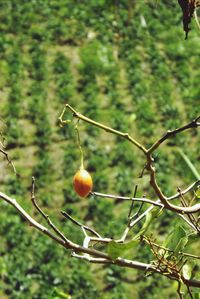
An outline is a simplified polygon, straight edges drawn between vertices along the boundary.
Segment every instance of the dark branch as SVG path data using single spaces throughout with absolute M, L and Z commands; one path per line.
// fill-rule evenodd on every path
M 151 153 L 161 145 L 165 140 L 170 138 L 176 135 L 177 134 L 189 129 L 196 128 L 200 126 L 200 116 L 198 116 L 198 117 L 189 123 L 181 127 L 171 131 L 170 130 L 161 138 L 157 141 L 148 149 L 148 153 L 150 154 Z

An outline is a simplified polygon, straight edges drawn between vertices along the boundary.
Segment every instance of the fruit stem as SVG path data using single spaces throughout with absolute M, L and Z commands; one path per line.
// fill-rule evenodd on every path
M 83 170 L 84 168 L 84 156 L 83 151 L 81 146 L 80 137 L 79 131 L 78 128 L 78 123 L 80 122 L 77 122 L 77 126 L 76 124 L 75 128 L 77 135 L 77 142 L 80 152 L 80 163 L 81 161 L 80 166 L 80 170 Z

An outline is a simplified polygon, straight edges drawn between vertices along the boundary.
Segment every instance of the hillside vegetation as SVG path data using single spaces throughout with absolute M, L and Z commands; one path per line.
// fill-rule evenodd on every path
M 81 243 L 82 237 L 80 230 L 61 216 L 60 209 L 73 215 L 76 219 L 93 227 L 103 235 L 116 238 L 120 237 L 126 224 L 130 204 L 92 196 L 83 200 L 79 199 L 73 189 L 72 183 L 73 175 L 79 167 L 80 159 L 76 133 L 74 129 L 75 120 L 63 129 L 58 126 L 58 118 L 66 102 L 83 114 L 123 132 L 128 132 L 147 147 L 169 129 L 173 129 L 186 123 L 198 116 L 200 108 L 200 90 L 199 86 L 200 70 L 200 33 L 192 21 L 188 41 L 184 40 L 181 11 L 176 1 L 134 1 L 132 6 L 128 7 L 128 1 L 94 0 L 87 1 L 57 0 L 12 0 L 0 2 L 0 125 L 8 152 L 17 169 L 18 177 L 13 172 L 12 167 L 8 166 L 3 156 L 0 156 L 0 190 L 16 198 L 23 207 L 39 221 L 44 222 L 31 203 L 31 178 L 34 174 L 36 181 L 36 194 L 38 202 L 63 232 L 74 240 Z M 1 201 L 0 224 L 0 299 L 50 299 L 67 298 L 70 294 L 72 299 L 137 299 L 176 298 L 176 284 L 161 277 L 154 276 L 144 277 L 144 273 L 110 266 L 93 265 L 71 258 L 70 253 L 32 229 L 10 206 Z M 155 199 L 155 195 L 149 187 L 148 177 L 145 173 L 142 179 L 138 179 L 145 162 L 139 151 L 126 141 L 84 123 L 80 121 L 79 128 L 86 166 L 94 178 L 94 191 L 131 196 L 137 183 L 139 195 Z M 169 196 L 175 193 L 178 187 L 184 188 L 197 179 L 180 153 L 180 148 L 196 169 L 200 171 L 200 131 L 194 130 L 179 135 L 165 143 L 155 154 L 155 162 L 158 172 L 158 180 L 165 194 Z M 153 233 L 163 241 L 166 232 L 170 231 L 178 219 L 170 212 L 164 212 L 162 223 L 155 223 Z M 141 246 L 130 253 L 136 260 L 145 261 L 150 259 L 151 252 Z M 196 243 L 193 247 L 194 255 L 199 250 Z

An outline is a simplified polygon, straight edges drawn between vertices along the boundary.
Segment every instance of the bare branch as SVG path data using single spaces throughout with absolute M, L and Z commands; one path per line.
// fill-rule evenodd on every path
M 138 213 L 138 212 L 133 216 L 135 217 L 131 217 L 131 220 L 133 220 L 133 218 L 138 217 L 133 221 L 131 223 L 129 228 L 128 226 L 125 230 L 123 235 L 120 239 L 120 241 L 125 241 L 126 238 L 128 233 L 129 233 L 130 229 L 143 219 L 155 206 L 164 207 L 160 200 L 152 201 L 148 199 L 144 198 L 137 198 L 127 197 L 116 195 L 107 194 L 96 192 L 92 192 L 89 194 L 96 196 L 107 198 L 115 199 L 126 200 L 138 201 L 139 202 L 152 204 L 152 206 L 147 209 L 144 213 L 139 216 Z M 197 231 L 196 227 L 183 215 L 182 214 L 178 214 L 193 230 Z M 189 192 L 195 186 L 200 182 L 198 181 L 194 183 L 186 189 L 182 191 L 182 194 L 185 194 Z M 173 196 L 169 197 L 168 200 L 172 200 L 178 198 L 176 197 L 180 196 L 180 193 L 178 193 Z
M 14 164 L 10 158 L 9 157 L 8 153 L 4 150 L 1 148 L 0 147 L 0 152 L 4 155 L 9 165 L 10 164 L 11 165 L 13 169 L 15 174 L 17 174 L 17 172 Z
M 138 148 L 144 153 L 146 154 L 147 150 L 138 142 L 127 133 L 124 133 L 117 130 L 111 128 L 107 126 L 95 121 L 91 119 L 86 117 L 78 112 L 68 104 L 66 104 L 64 109 L 59 117 L 59 119 L 61 126 L 65 125 L 70 122 L 67 120 L 63 120 L 63 119 L 66 109 L 69 109 L 73 114 L 73 116 L 86 122 L 104 130 L 107 132 L 120 136 L 126 139 L 136 146 Z
M 187 285 L 186 284 L 188 292 L 188 293 L 191 299 L 193 299 L 193 296 L 189 286 Z
M 0 193 L 0 198 L 7 202 L 9 204 L 13 206 L 24 219 L 28 221 L 30 225 L 34 227 L 41 232 L 47 235 L 52 239 L 56 241 L 58 243 L 64 246 L 65 244 L 65 242 L 52 233 L 45 227 L 34 220 L 23 208 L 19 205 L 15 199 L 13 199 L 1 192 Z
M 159 198 L 161 202 L 165 208 L 177 213 L 184 214 L 189 214 L 196 213 L 200 211 L 200 204 L 196 204 L 192 206 L 188 207 L 182 207 L 174 205 L 169 203 L 168 199 L 163 193 L 157 183 L 156 178 L 156 174 L 155 167 L 153 167 L 153 159 L 151 155 L 165 140 L 179 133 L 192 128 L 196 128 L 200 126 L 200 116 L 188 124 L 172 131 L 168 131 L 164 136 L 157 141 L 148 149 L 147 149 L 137 141 L 131 137 L 128 133 L 124 133 L 111 128 L 93 120 L 83 115 L 78 112 L 68 104 L 66 104 L 59 118 L 60 124 L 61 126 L 65 125 L 70 122 L 67 120 L 63 120 L 64 115 L 66 110 L 70 110 L 73 114 L 73 116 L 88 123 L 115 135 L 120 136 L 126 139 L 131 143 L 141 150 L 146 157 L 147 161 L 146 168 L 149 173 L 150 177 L 150 184 Z
M 137 269 L 145 271 L 147 270 L 164 275 L 161 270 L 150 264 L 143 263 L 136 261 L 125 259 L 119 257 L 113 261 L 108 254 L 99 251 L 91 248 L 86 248 L 75 243 L 66 238 L 66 241 L 52 233 L 47 228 L 40 224 L 36 221 L 19 205 L 15 199 L 13 199 L 1 192 L 0 193 L 0 198 L 5 201 L 9 204 L 13 206 L 23 218 L 29 222 L 29 224 L 61 245 L 67 249 L 73 250 L 74 253 L 81 253 L 89 255 L 89 262 L 97 262 L 114 264 L 119 266 Z M 182 277 L 181 278 L 188 286 L 193 287 L 200 287 L 200 280 L 187 280 Z M 168 275 L 169 279 L 174 279 L 173 275 Z M 83 256 L 82 260 L 83 259 L 88 260 L 88 256 Z M 100 260 L 93 260 L 93 256 L 94 257 Z
M 180 251 L 180 252 L 177 253 L 180 254 L 182 256 L 184 256 L 196 259 L 200 259 L 200 256 L 195 255 L 188 253 Z M 173 253 L 174 251 L 170 249 L 157 244 L 156 243 L 151 241 L 151 244 L 159 249 L 162 249 L 166 251 L 166 252 L 170 252 Z M 143 236 L 142 240 L 146 242 L 148 244 L 150 244 L 150 242 L 149 238 L 148 238 L 145 236 Z
M 172 137 L 181 132 L 185 131 L 189 129 L 196 128 L 200 126 L 200 116 L 198 116 L 198 117 L 189 123 L 181 127 L 171 131 L 169 129 L 167 132 L 164 136 L 157 141 L 148 149 L 148 153 L 151 154 L 156 149 L 166 140 Z
M 195 187 L 199 185 L 200 184 L 200 180 L 195 181 L 197 182 L 192 183 L 189 187 L 184 190 L 181 191 L 182 195 L 184 195 L 188 193 L 190 191 Z M 170 197 L 167 197 L 167 200 L 172 200 L 178 198 L 180 196 L 180 192 L 179 192 L 174 195 Z
M 182 207 L 171 204 L 169 202 L 167 197 L 165 197 L 157 183 L 156 178 L 155 171 L 156 173 L 155 169 L 152 164 L 153 162 L 153 158 L 150 156 L 152 155 L 147 154 L 147 161 L 148 159 L 147 170 L 149 171 L 150 175 L 150 183 L 156 194 L 159 198 L 164 207 L 174 212 L 184 214 L 189 214 L 196 213 L 200 211 L 200 204 L 196 204 L 190 207 Z
M 104 258 L 94 258 L 90 256 L 86 255 L 79 255 L 74 252 L 72 252 L 71 256 L 74 257 L 79 258 L 77 259 L 85 260 L 91 263 L 100 264 L 110 264 L 113 262 Z
M 61 213 L 64 217 L 68 219 L 76 225 L 82 228 L 83 228 L 88 231 L 92 233 L 99 238 L 102 238 L 95 230 L 87 226 L 82 224 L 76 220 L 71 216 L 67 213 L 63 211 L 61 211 Z
M 188 216 L 187 214 L 188 218 L 193 225 L 196 229 L 196 231 L 200 232 L 200 229 L 198 225 L 198 220 L 196 220 L 193 214 L 188 214 Z M 187 204 L 184 198 L 184 196 L 180 188 L 177 189 L 180 195 L 181 201 L 183 205 L 183 206 L 187 206 Z
M 65 241 L 59 237 L 58 237 L 50 231 L 47 228 L 40 224 L 36 221 L 19 205 L 16 200 L 8 196 L 1 192 L 0 193 L 0 198 L 2 199 L 15 208 L 23 218 L 29 222 L 29 224 L 55 241 L 64 247 L 75 251 L 89 254 L 93 256 L 106 258 L 109 259 L 111 258 L 106 254 L 101 252 L 94 249 L 86 248 L 75 243 L 66 238 L 66 241 Z
M 183 299 L 183 295 L 181 291 L 181 283 L 182 282 L 178 281 L 178 285 L 177 292 L 180 299 Z
M 91 192 L 90 194 L 95 196 L 99 196 L 99 197 L 115 199 L 122 200 L 130 201 L 135 202 L 141 202 L 150 204 L 156 206 L 163 207 L 163 204 L 157 201 L 153 201 L 144 197 L 140 198 L 131 197 L 127 197 L 116 195 L 107 194 L 96 192 Z
M 130 222 L 132 210 L 133 210 L 134 203 L 133 199 L 132 201 L 128 215 L 129 222 Z M 137 193 L 138 185 L 136 185 L 135 188 L 133 198 L 135 198 Z
M 32 177 L 32 185 L 31 200 L 33 204 L 40 214 L 41 214 L 48 224 L 55 232 L 58 236 L 66 242 L 68 241 L 66 237 L 64 235 L 53 223 L 50 219 L 48 215 L 44 213 L 37 203 L 35 197 L 35 179 L 36 178 Z

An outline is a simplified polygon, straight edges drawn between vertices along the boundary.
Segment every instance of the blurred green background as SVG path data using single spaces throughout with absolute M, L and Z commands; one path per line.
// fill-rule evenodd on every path
M 198 116 L 200 104 L 200 89 L 199 85 L 200 67 L 200 34 L 193 20 L 188 41 L 184 40 L 181 11 L 176 1 L 144 1 L 92 0 L 88 1 L 56 0 L 0 0 L 0 125 L 9 154 L 15 165 L 19 174 L 18 179 L 2 155 L 0 162 L 0 190 L 16 198 L 23 207 L 40 222 L 45 223 L 30 203 L 31 175 L 36 176 L 36 194 L 39 203 L 63 232 L 74 241 L 82 242 L 81 232 L 59 214 L 61 209 L 73 215 L 76 219 L 93 227 L 104 236 L 120 238 L 127 223 L 128 203 L 92 197 L 82 200 L 78 198 L 73 190 L 72 183 L 73 176 L 80 164 L 79 150 L 76 141 L 76 133 L 72 124 L 61 129 L 58 125 L 58 117 L 67 102 L 83 114 L 123 132 L 127 132 L 146 146 L 150 145 L 168 129 L 174 129 Z M 60 298 L 87 299 L 100 298 L 104 299 L 177 298 L 175 283 L 159 276 L 144 278 L 144 273 L 112 266 L 92 265 L 70 257 L 70 253 L 27 225 L 14 209 L 1 201 L 0 206 L 0 299 L 56 299 Z M 131 196 L 134 190 L 135 184 L 139 184 L 138 195 L 145 195 L 153 199 L 156 197 L 149 187 L 148 176 L 137 179 L 145 162 L 142 154 L 126 141 L 84 123 L 80 122 L 79 127 L 86 165 L 93 177 L 95 191 Z M 194 175 L 178 151 L 180 147 L 196 168 L 200 170 L 200 132 L 194 130 L 180 135 L 166 142 L 154 155 L 159 184 L 166 195 L 175 194 L 177 186 L 184 188 L 196 179 Z M 164 239 L 176 220 L 176 216 L 169 212 L 165 212 L 163 217 L 154 227 L 155 236 Z M 142 246 L 132 253 L 132 258 L 140 261 L 149 262 L 152 257 L 149 250 Z M 192 249 L 195 254 L 199 244 L 195 244 Z

